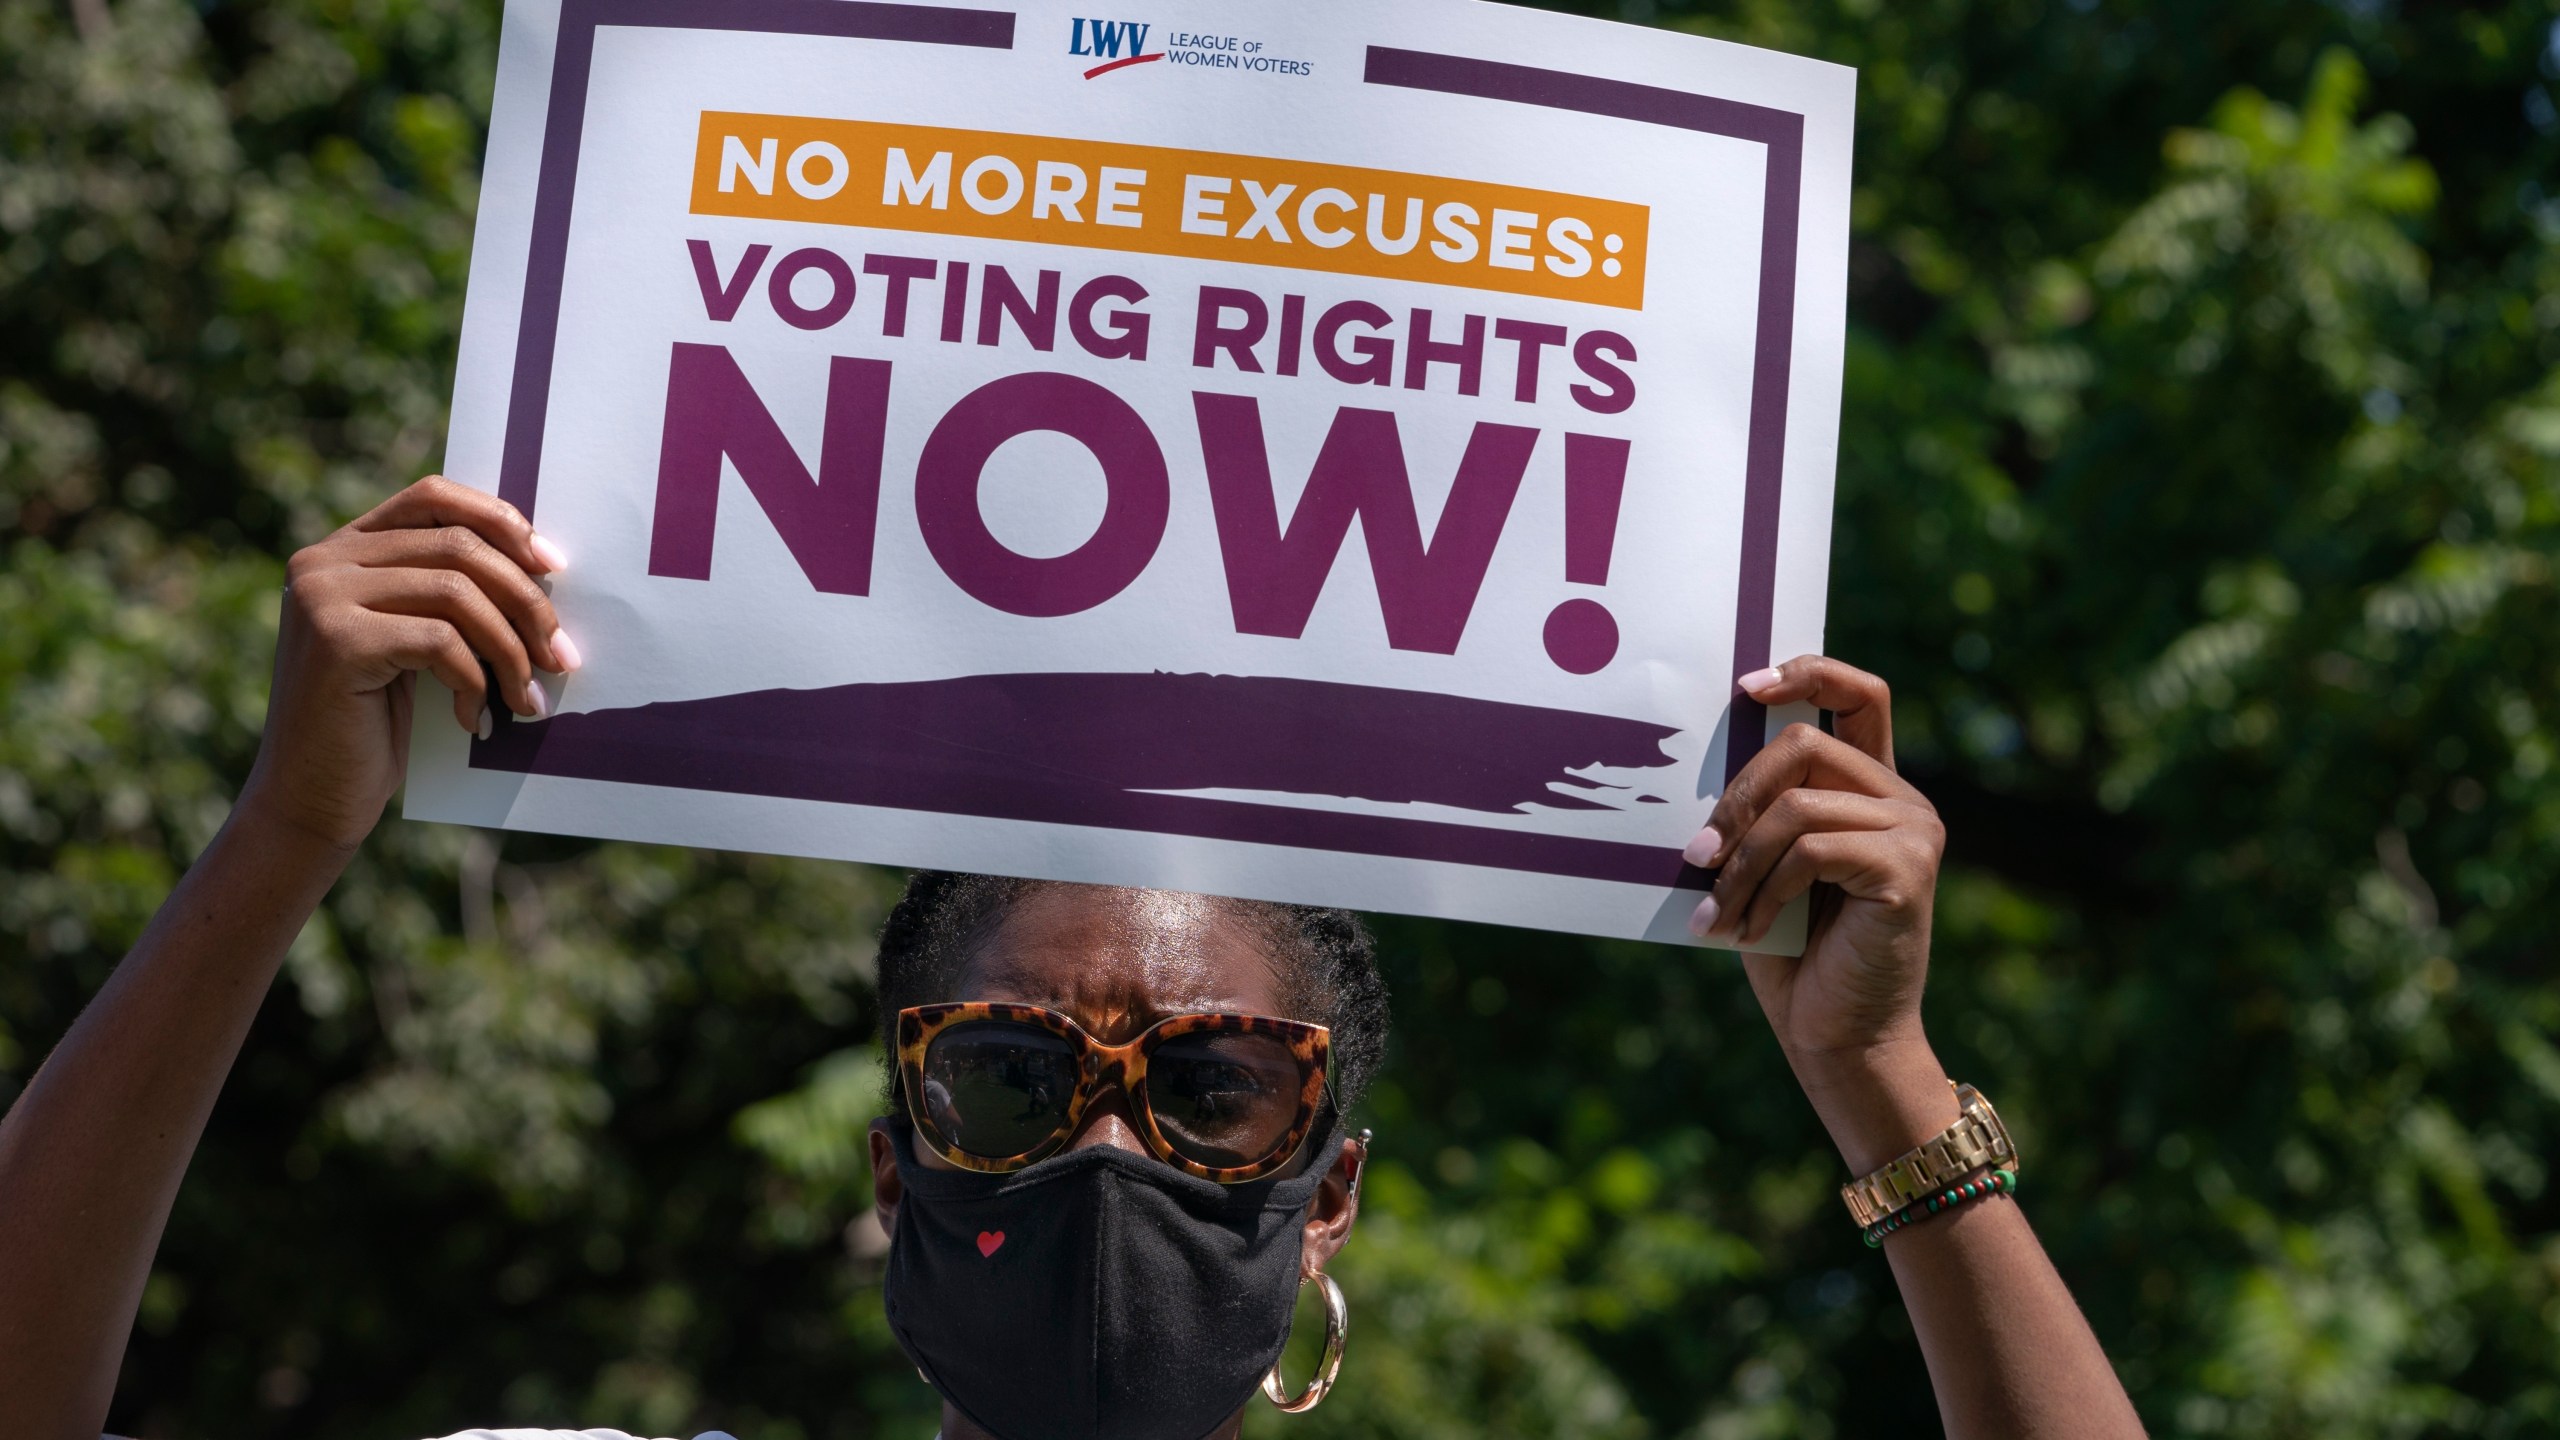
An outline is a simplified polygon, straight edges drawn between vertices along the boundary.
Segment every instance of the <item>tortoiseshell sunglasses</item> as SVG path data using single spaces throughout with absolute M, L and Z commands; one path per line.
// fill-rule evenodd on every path
M 963 1002 L 910 1007 L 897 1016 L 900 1085 L 919 1137 L 933 1152 L 962 1169 L 998 1173 L 1020 1170 L 1060 1150 L 1104 1086 L 1117 1084 L 1129 1098 L 1136 1132 L 1155 1156 L 1194 1176 L 1229 1185 L 1256 1180 L 1285 1166 L 1312 1127 L 1324 1094 L 1330 1032 L 1323 1026 L 1275 1018 L 1229 1014 L 1185 1014 L 1163 1019 L 1123 1045 L 1099 1043 L 1063 1013 L 1030 1004 Z

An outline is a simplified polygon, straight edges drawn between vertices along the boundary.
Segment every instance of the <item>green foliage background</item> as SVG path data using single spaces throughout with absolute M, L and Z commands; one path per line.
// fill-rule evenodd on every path
M 1951 1066 L 1998 1097 L 2029 1152 L 2027 1204 L 2156 1430 L 2189 1436 L 2525 1436 L 2560 1430 L 2560 983 L 2552 969 L 2560 843 L 2560 39 L 2552 0 L 1636 0 L 1628 16 L 1860 66 L 1858 178 L 1833 648 L 1897 682 L 1906 762 L 1952 823 L 1929 1019 Z M 480 1424 L 614 1424 L 657 1435 L 720 1425 L 749 1440 L 930 1434 L 928 1396 L 883 1334 L 859 1133 L 874 1104 L 867 939 L 895 878 L 839 866 L 390 824 L 294 949 L 181 1198 L 132 1349 L 114 1424 L 145 1436 L 406 1437 Z M 491 0 L 0 0 L 0 1102 L 12 1097 L 224 814 L 260 725 L 281 555 L 437 463 L 499 19 Z M 1256 1412 L 1257 1436 L 1826 1437 L 1927 1431 L 1926 1381 L 1888 1274 L 1834 1211 L 1832 1158 L 1727 959 L 1519 932 L 1387 921 L 1401 1032 L 1373 1112 L 1382 1158 L 1344 1275 L 1357 1322 L 1342 1391 L 1305 1421 Z

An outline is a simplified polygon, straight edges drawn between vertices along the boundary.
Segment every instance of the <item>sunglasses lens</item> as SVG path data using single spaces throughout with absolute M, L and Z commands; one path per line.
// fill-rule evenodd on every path
M 971 1155 L 1000 1160 L 1032 1151 L 1054 1136 L 1065 1123 L 1078 1083 L 1076 1051 L 1068 1041 L 1036 1026 L 1007 1021 L 973 1021 L 944 1030 L 931 1041 L 924 1058 L 924 1105 L 934 1125 L 953 1146 Z
M 1297 1120 L 1307 1068 L 1283 1040 L 1270 1035 L 1197 1032 L 1173 1037 L 1154 1050 L 1148 1060 L 1147 1098 L 1160 1131 L 1175 1150 L 1196 1163 L 1219 1168 L 1238 1168 L 1270 1158 Z

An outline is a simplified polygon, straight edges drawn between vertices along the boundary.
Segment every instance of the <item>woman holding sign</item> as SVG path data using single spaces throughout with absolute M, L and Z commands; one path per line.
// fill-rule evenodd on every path
M 879 1217 L 892 1235 L 886 1301 L 900 1342 L 944 1398 L 945 1438 L 1194 1440 L 1235 1435 L 1255 1390 L 1304 1410 L 1334 1381 L 1347 1315 L 1325 1268 L 1352 1237 L 1368 1143 L 1351 1118 L 1384 1049 L 1385 997 L 1365 930 L 1341 910 L 970 876 L 920 875 L 883 934 L 878 976 L 901 1112 L 871 1129 Z M 99 1432 L 156 1244 L 198 1134 L 288 945 L 380 815 L 403 772 L 417 671 L 433 672 L 457 696 L 453 721 L 479 732 L 491 703 L 534 718 L 549 708 L 539 675 L 580 664 L 537 581 L 565 559 L 504 502 L 430 478 L 293 559 L 265 742 L 232 817 L 0 1126 L 0 1413 L 13 1440 L 87 1440 Z M 2013 1200 L 2017 1159 L 1987 1102 L 1948 1083 L 1922 1030 L 1920 1004 L 1943 831 L 1929 802 L 1895 773 L 1886 686 L 1838 661 L 1805 657 L 1744 681 L 1764 703 L 1810 701 L 1838 716 L 1837 737 L 1798 725 L 1759 755 L 1727 790 L 1688 858 L 1722 872 L 1695 925 L 1748 947 L 1790 899 L 1823 885 L 1803 957 L 1744 956 L 1775 1036 L 1855 1177 L 1843 1196 L 1901 1286 L 1950 1434 L 1987 1437 L 2136 1436 L 2141 1428 L 2096 1341 Z M 1329 1326 L 1322 1373 L 1293 1393 L 1275 1369 L 1299 1287 L 1322 1289 Z

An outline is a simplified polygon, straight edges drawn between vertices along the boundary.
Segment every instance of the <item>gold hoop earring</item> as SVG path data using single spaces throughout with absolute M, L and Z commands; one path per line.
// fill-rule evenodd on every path
M 1331 1390 L 1341 1365 L 1347 1328 L 1347 1305 L 1339 1285 L 1327 1274 L 1318 1270 L 1312 1277 L 1320 1286 L 1325 1307 L 1326 1332 L 1318 1370 L 1303 1393 L 1293 1399 L 1287 1397 L 1282 1384 L 1278 1360 L 1262 1381 L 1262 1393 L 1283 1413 L 1298 1414 L 1313 1410 Z

